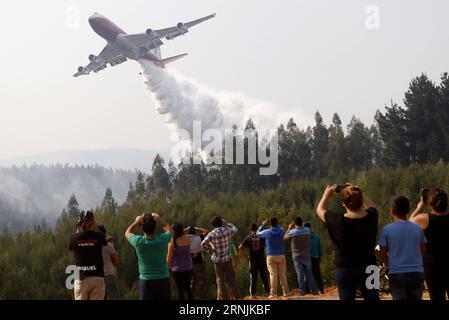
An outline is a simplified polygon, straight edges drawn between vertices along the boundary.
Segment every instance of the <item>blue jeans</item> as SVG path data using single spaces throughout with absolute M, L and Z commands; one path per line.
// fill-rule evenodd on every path
M 310 290 L 312 293 L 316 293 L 319 291 L 312 273 L 312 264 L 310 259 L 306 260 L 295 258 L 293 258 L 295 270 L 298 278 L 299 288 L 300 292 L 305 293 L 308 288 L 307 282 L 310 286 Z
M 424 279 L 424 273 L 415 272 L 411 273 L 405 273 L 389 274 L 390 287 L 392 296 L 394 300 L 420 300 L 422 299 Z
M 368 276 L 365 272 L 365 268 L 336 268 L 336 281 L 339 294 L 340 300 L 355 300 L 357 287 L 361 290 L 361 291 L 365 300 L 379 300 L 379 293 L 377 289 L 368 289 L 366 286 L 366 280 Z

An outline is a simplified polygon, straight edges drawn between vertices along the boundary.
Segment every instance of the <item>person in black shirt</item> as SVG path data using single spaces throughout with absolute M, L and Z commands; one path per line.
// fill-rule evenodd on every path
M 250 295 L 253 296 L 256 294 L 258 274 L 260 274 L 266 294 L 270 294 L 270 288 L 268 275 L 268 271 L 266 263 L 265 250 L 264 251 L 265 245 L 264 239 L 260 238 L 256 235 L 258 228 L 257 224 L 253 223 L 251 226 L 250 233 L 249 235 L 245 237 L 239 247 L 239 251 L 247 258 L 249 262 L 250 276 Z M 245 247 L 249 254 L 248 256 L 245 251 Z
M 420 226 L 423 230 L 427 239 L 426 250 L 424 256 L 424 267 L 425 279 L 429 289 L 430 300 L 445 300 L 449 295 L 449 252 L 448 248 L 449 242 L 449 222 L 448 195 L 444 190 L 437 188 L 432 188 L 422 197 L 415 210 L 410 217 L 410 221 Z M 425 213 L 424 210 L 427 206 L 431 208 L 431 213 Z
M 367 266 L 376 265 L 375 251 L 378 219 L 378 214 L 373 201 L 363 195 L 362 191 L 357 187 L 349 184 L 340 190 L 339 186 L 335 185 L 327 187 L 317 208 L 317 215 L 326 223 L 330 237 L 334 246 L 335 254 L 336 279 L 340 300 L 355 300 L 357 287 L 360 289 L 365 300 L 379 300 L 379 294 L 377 289 L 372 289 L 367 287 L 366 282 L 367 278 L 370 274 L 366 273 Z M 341 197 L 346 213 L 341 214 L 328 211 L 328 202 L 337 192 L 341 192 Z
M 69 250 L 73 252 L 78 272 L 74 285 L 75 300 L 103 300 L 105 296 L 104 269 L 102 253 L 103 247 L 107 245 L 106 239 L 105 235 L 98 230 L 93 213 L 89 211 L 85 214 L 83 210 L 81 214 L 81 219 L 77 226 L 77 233 L 72 236 L 69 241 Z

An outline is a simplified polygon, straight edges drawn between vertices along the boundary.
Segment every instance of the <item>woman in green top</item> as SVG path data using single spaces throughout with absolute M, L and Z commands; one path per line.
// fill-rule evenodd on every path
M 166 260 L 168 244 L 172 234 L 170 226 L 161 218 L 159 214 L 153 213 L 151 214 L 143 214 L 137 217 L 133 223 L 126 229 L 125 236 L 129 242 L 135 249 L 138 259 L 140 279 L 140 300 L 170 300 L 170 282 L 168 265 Z M 155 233 L 157 224 L 161 225 L 165 233 L 157 234 Z M 138 226 L 141 226 L 144 235 L 136 235 L 134 232 Z

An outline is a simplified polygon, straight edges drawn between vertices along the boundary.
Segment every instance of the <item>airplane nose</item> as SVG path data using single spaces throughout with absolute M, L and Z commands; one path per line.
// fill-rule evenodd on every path
M 94 30 L 95 28 L 95 26 L 100 17 L 100 15 L 96 13 L 95 13 L 89 17 L 88 20 L 89 23 Z
M 95 13 L 91 15 L 88 19 L 89 23 L 91 23 L 96 20 L 101 19 L 103 16 L 102 15 L 98 13 Z
M 91 17 L 89 17 L 88 21 L 91 27 L 95 30 L 94 24 L 95 26 L 95 20 Z

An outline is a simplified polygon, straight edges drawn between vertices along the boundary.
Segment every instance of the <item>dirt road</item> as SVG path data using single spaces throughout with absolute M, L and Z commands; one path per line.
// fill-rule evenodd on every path
M 316 295 L 308 294 L 304 296 L 300 296 L 297 289 L 291 291 L 291 296 L 287 297 L 279 297 L 278 300 L 339 300 L 338 291 L 336 287 L 331 287 L 326 289 L 324 294 Z M 266 297 L 261 296 L 257 296 L 253 298 L 249 297 L 245 297 L 244 300 L 271 300 Z M 389 294 L 381 294 L 381 300 L 392 300 L 392 296 Z M 429 295 L 427 291 L 424 292 L 423 300 L 429 300 Z

